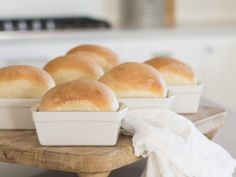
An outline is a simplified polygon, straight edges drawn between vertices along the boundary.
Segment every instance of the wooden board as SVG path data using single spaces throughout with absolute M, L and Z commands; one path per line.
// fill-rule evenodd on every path
M 226 123 L 226 119 L 227 113 L 224 109 L 220 108 L 214 108 L 203 106 L 201 107 L 200 107 L 198 112 L 195 114 L 183 114 L 183 116 L 185 116 L 190 119 L 203 134 L 211 134 L 211 133 L 216 131 Z
M 175 18 L 175 1 L 173 0 L 165 0 L 165 23 L 166 27 L 174 27 L 176 22 L 174 21 L 176 21 Z
M 139 158 L 135 156 L 134 157 L 131 137 L 121 135 L 116 146 L 108 147 L 43 147 L 39 145 L 36 135 L 34 131 L 0 131 L 0 161 L 5 162 L 23 164 L 41 168 L 65 171 L 79 173 L 84 177 L 103 177 L 108 176 L 110 171 L 137 161 Z M 184 115 L 194 122 L 197 127 L 205 134 L 214 132 L 222 126 L 225 122 L 226 113 L 223 109 L 217 108 L 201 107 L 197 114 L 190 114 Z

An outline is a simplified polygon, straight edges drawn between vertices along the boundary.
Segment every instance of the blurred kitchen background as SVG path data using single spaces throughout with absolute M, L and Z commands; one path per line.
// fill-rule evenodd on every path
M 49 60 L 57 56 L 65 54 L 67 50 L 76 45 L 84 43 L 95 43 L 107 46 L 115 50 L 125 62 L 126 60 L 141 62 L 154 56 L 169 55 L 181 59 L 193 66 L 200 80 L 205 85 L 202 102 L 204 104 L 214 104 L 222 106 L 228 110 L 228 123 L 215 137 L 214 141 L 220 144 L 224 147 L 236 158 L 236 131 L 235 127 L 236 123 L 236 12 L 236 0 L 230 0 L 112 0 L 59 0 L 42 0 L 38 1 L 26 0 L 0 0 L 0 67 L 13 64 L 29 64 L 38 66 L 42 66 Z M 75 176 L 72 174 L 49 171 L 23 166 L 0 163 L 0 175 L 6 177 L 44 177 Z M 111 176 L 134 177 L 141 173 L 142 165 L 139 164 L 113 173 Z

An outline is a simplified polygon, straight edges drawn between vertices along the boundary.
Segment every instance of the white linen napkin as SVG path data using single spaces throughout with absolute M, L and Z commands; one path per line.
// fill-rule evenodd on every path
M 148 157 L 147 165 L 143 173 L 142 177 L 232 177 L 232 174 L 236 165 L 236 161 L 220 146 L 207 139 L 201 132 L 196 129 L 193 123 L 186 118 L 169 110 L 153 108 L 144 108 L 142 109 L 136 109 L 130 110 L 126 117 L 122 122 L 122 133 L 128 135 L 133 135 L 133 144 L 135 155 L 144 157 Z

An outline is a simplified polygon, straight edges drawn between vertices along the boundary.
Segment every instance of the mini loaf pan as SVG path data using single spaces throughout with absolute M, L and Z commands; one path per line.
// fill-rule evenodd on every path
M 175 98 L 171 107 L 171 111 L 172 110 L 178 113 L 195 113 L 198 111 L 200 100 L 201 95 L 203 88 L 203 84 L 199 83 L 196 85 L 192 85 L 174 86 L 168 86 L 169 92 L 170 90 L 171 94 L 175 95 Z
M 39 141 L 40 144 L 44 146 L 111 146 L 116 144 L 119 135 L 121 122 L 127 113 L 128 109 L 125 105 L 121 103 L 118 111 L 114 112 L 40 112 L 37 105 L 31 108 L 34 121 Z
M 30 110 L 32 106 L 39 103 L 41 101 L 38 99 L 25 99 L 1 98 L 0 101 L 0 129 L 9 129 L 20 130 L 35 129 L 34 124 L 32 120 L 32 115 Z
M 176 97 L 169 92 L 168 93 L 167 97 L 163 98 L 119 98 L 119 101 L 125 104 L 129 109 L 144 108 L 152 107 L 164 109 L 168 109 L 170 108 L 172 104 L 174 99 Z

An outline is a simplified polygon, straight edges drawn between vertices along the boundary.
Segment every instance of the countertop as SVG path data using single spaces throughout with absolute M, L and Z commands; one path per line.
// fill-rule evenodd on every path
M 126 38 L 130 39 L 131 38 L 151 38 L 156 37 L 160 38 L 163 37 L 168 38 L 176 36 L 189 36 L 198 35 L 202 36 L 223 35 L 232 35 L 236 34 L 236 26 L 210 26 L 212 27 L 206 26 L 199 27 L 187 27 L 171 28 L 149 29 L 128 29 L 100 30 L 94 30 L 60 31 L 41 31 L 29 32 L 25 31 L 19 32 L 11 31 L 13 32 L 0 32 L 0 40 L 12 40 L 39 39 L 62 38 L 71 38 L 69 37 L 85 39 L 90 38 L 106 38 L 118 39 L 122 38 L 122 39 Z

